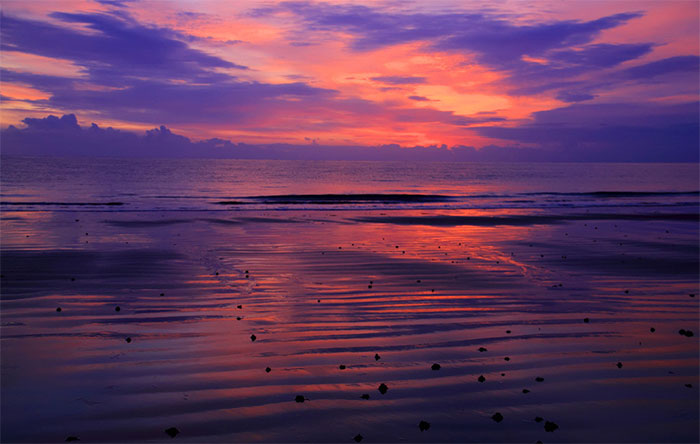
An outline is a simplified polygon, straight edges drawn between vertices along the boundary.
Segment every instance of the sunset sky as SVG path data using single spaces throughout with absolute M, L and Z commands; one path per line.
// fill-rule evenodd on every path
M 2 126 L 23 127 L 49 115 L 76 114 L 80 126 L 99 125 L 140 132 L 162 125 L 193 140 L 216 138 L 252 144 L 277 143 L 335 145 L 397 145 L 498 146 L 540 148 L 564 146 L 574 140 L 583 144 L 634 143 L 638 140 L 671 140 L 688 150 L 697 149 L 698 107 L 698 38 L 699 4 L 695 1 L 594 1 L 470 2 L 442 1 L 420 2 L 386 1 L 342 2 L 178 1 L 6 1 L 2 1 Z M 662 149 L 656 144 L 643 149 Z

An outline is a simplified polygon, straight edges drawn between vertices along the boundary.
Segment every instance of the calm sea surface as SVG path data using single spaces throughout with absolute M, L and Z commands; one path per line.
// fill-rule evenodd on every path
M 0 159 L 0 280 L 1 438 L 3 442 L 61 442 L 72 436 L 86 442 L 171 441 L 165 429 L 178 428 L 177 440 L 193 442 L 351 442 L 361 434 L 363 442 L 691 442 L 699 441 L 699 169 L 693 164 L 513 164 L 22 158 Z

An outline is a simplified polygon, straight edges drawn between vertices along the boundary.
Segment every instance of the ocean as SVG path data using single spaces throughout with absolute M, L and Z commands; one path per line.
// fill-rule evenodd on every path
M 164 430 L 176 427 L 178 440 L 193 442 L 350 442 L 359 435 L 368 442 L 698 442 L 700 180 L 697 164 L 457 163 L 3 157 L 0 162 L 1 431 L 3 442 L 61 442 L 71 435 L 85 441 L 120 442 L 171 439 Z

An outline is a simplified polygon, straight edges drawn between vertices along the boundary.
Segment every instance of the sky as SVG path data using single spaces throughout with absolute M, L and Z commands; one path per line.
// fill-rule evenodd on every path
M 0 104 L 3 153 L 61 152 L 73 144 L 100 155 L 98 139 L 107 155 L 120 151 L 118 144 L 131 137 L 153 153 L 168 154 L 169 146 L 184 144 L 184 151 L 207 153 L 246 148 L 255 158 L 255 147 L 275 158 L 283 150 L 296 148 L 329 156 L 349 152 L 349 147 L 385 147 L 382 159 L 405 155 L 396 148 L 424 147 L 446 158 L 520 160 L 698 161 L 699 32 L 700 4 L 695 1 L 501 1 L 487 2 L 452 1 L 276 2 L 252 1 L 129 1 L 104 0 L 2 1 L 0 25 Z M 47 147 L 48 132 L 61 133 L 66 143 Z

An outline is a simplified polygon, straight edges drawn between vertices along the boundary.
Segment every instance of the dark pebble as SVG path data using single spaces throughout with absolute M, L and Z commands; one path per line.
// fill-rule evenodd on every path
M 696 294 L 689 294 L 689 298 L 690 296 L 691 298 L 696 296 L 694 295 Z
M 386 385 L 387 384 L 381 383 L 378 388 L 378 390 L 383 396 L 388 390 L 388 386 Z
M 366 400 L 370 399 L 370 395 L 368 394 L 362 394 L 361 397 L 361 399 L 365 399 Z
M 71 278 L 71 281 L 75 281 L 76 279 L 75 278 Z
M 270 367 L 266 367 L 265 371 L 268 373 L 271 372 L 271 368 Z
M 375 354 L 374 358 L 376 362 L 377 361 L 381 359 L 380 355 L 376 354 Z
M 372 285 L 368 285 L 368 289 L 371 289 L 372 287 Z
M 510 361 L 510 358 L 508 357 L 504 357 L 505 362 L 506 361 Z
M 341 364 L 340 366 L 339 364 L 339 369 L 342 370 L 346 369 L 346 366 Z
M 625 292 L 624 290 L 625 294 L 629 294 L 629 290 L 625 290 Z
M 431 367 L 432 370 L 435 371 L 440 370 L 441 367 L 440 364 L 434 363 Z
M 177 428 L 173 427 L 166 429 L 164 432 L 169 436 L 172 438 L 176 438 L 174 437 L 180 433 L 180 432 Z
M 360 442 L 363 440 L 363 436 L 360 434 L 356 435 L 353 439 L 354 441 L 359 443 Z
M 589 323 L 590 319 L 589 321 L 589 318 L 584 318 L 583 321 L 585 323 Z
M 297 395 L 295 398 L 295 402 L 299 403 L 303 403 L 305 401 L 305 397 L 302 395 Z
M 506 330 L 507 335 L 508 334 L 511 334 L 511 330 Z
M 504 418 L 502 414 L 498 412 L 496 412 L 491 418 L 498 423 L 500 423 Z
M 481 347 L 477 350 L 480 352 L 484 352 L 488 350 L 484 347 Z
M 557 424 L 553 422 L 549 421 L 546 421 L 544 427 L 545 431 L 548 432 L 553 432 L 559 428 Z
M 79 441 L 81 440 L 77 437 L 73 436 L 68 436 L 65 440 L 65 442 L 72 442 Z
M 694 387 L 691 385 L 693 384 L 685 384 L 685 387 L 690 388 Z
M 160 296 L 164 296 L 165 294 L 164 293 L 160 293 Z
M 120 311 L 120 307 L 118 306 L 116 306 L 115 309 L 116 312 L 119 312 Z
M 240 317 L 235 318 L 240 321 L 242 318 Z
M 421 283 L 421 280 L 418 280 L 415 282 L 420 283 Z
M 56 310 L 56 312 L 61 312 L 62 310 L 62 308 L 61 307 L 57 307 Z
M 251 341 L 253 342 L 257 339 L 256 334 L 255 336 L 254 334 L 250 336 Z
M 482 375 L 480 375 L 477 380 L 481 383 L 482 383 L 487 379 Z
M 544 380 L 544 378 L 542 377 L 537 377 L 534 379 L 538 382 L 543 382 Z
M 544 420 L 543 418 L 538 416 L 539 417 L 536 417 L 535 416 L 534 421 L 539 423 L 543 421 Z
M 238 309 L 242 309 L 242 305 L 238 305 L 237 307 Z
M 421 432 L 426 431 L 430 428 L 430 423 L 426 421 L 420 421 L 419 426 L 419 428 Z
M 622 368 L 623 366 L 624 365 L 620 362 L 619 362 L 615 365 L 619 368 Z
M 531 391 L 527 389 L 523 389 L 522 392 L 524 394 L 526 394 L 530 392 Z
M 656 331 L 654 327 L 652 327 L 651 329 L 650 327 L 650 332 L 652 332 L 652 333 Z
M 124 340 L 128 343 L 131 343 L 132 339 L 129 337 L 128 337 Z
M 501 373 L 501 376 L 505 376 L 507 374 L 505 373 Z

